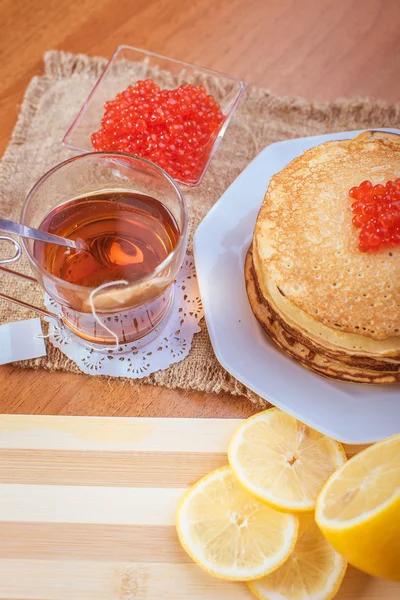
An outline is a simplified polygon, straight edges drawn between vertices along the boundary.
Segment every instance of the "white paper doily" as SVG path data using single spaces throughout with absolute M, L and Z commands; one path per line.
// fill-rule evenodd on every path
M 76 364 L 82 372 L 92 375 L 108 375 L 116 377 L 126 377 L 135 379 L 142 378 L 156 371 L 166 369 L 172 364 L 182 360 L 189 354 L 194 334 L 200 331 L 199 322 L 203 316 L 203 311 L 198 286 L 193 257 L 187 255 L 175 282 L 175 291 L 172 309 L 168 322 L 159 336 L 149 344 L 139 349 L 133 344 L 120 345 L 118 350 L 114 349 L 100 352 L 86 345 L 75 337 L 67 328 L 61 329 L 56 325 L 52 319 L 48 319 L 49 327 L 49 341 Z M 56 314 L 60 314 L 60 306 L 56 303 L 46 293 L 45 302 L 47 309 Z

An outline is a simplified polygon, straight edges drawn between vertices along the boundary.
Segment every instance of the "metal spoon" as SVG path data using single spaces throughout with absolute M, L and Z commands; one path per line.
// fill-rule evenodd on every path
M 82 239 L 72 240 L 56 235 L 45 232 L 13 222 L 9 220 L 0 218 L 0 230 L 17 235 L 21 237 L 32 239 L 81 250 L 85 250 L 85 244 Z

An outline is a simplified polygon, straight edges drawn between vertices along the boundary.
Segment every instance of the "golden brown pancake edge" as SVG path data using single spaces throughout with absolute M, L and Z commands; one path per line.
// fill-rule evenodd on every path
M 308 369 L 332 379 L 355 383 L 384 384 L 400 383 L 400 359 L 379 359 L 360 356 L 338 350 L 332 351 L 308 338 L 305 334 L 288 325 L 272 307 L 262 293 L 257 278 L 253 263 L 252 246 L 246 255 L 245 268 L 245 277 L 247 294 L 252 311 L 268 336 L 286 353 Z

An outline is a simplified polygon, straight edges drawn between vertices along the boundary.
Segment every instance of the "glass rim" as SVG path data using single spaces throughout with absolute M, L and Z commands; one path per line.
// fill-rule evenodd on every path
M 154 163 L 138 155 L 121 152 L 89 152 L 72 157 L 56 165 L 39 178 L 27 194 L 21 213 L 21 223 L 25 225 L 26 213 L 32 199 L 41 186 L 55 173 L 65 166 L 74 162 L 84 159 L 90 159 L 96 157 L 107 156 L 111 158 L 125 157 L 136 160 L 152 168 L 166 179 L 174 190 L 180 201 L 181 206 L 183 210 L 183 220 L 178 241 L 175 247 L 159 265 L 150 273 L 136 280 L 129 283 L 129 287 L 137 286 L 150 281 L 168 266 L 179 253 L 187 238 L 188 222 L 188 212 L 185 198 L 180 188 L 173 178 L 163 169 Z M 21 238 L 21 242 L 29 260 L 39 271 L 44 273 L 55 282 L 67 287 L 74 291 L 87 293 L 92 290 L 96 290 L 96 287 L 84 286 L 66 281 L 56 276 L 40 265 L 28 247 L 28 240 Z

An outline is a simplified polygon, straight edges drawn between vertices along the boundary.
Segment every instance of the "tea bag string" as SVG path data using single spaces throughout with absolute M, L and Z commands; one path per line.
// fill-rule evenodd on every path
M 116 280 L 118 281 L 107 282 L 102 284 L 90 292 L 89 303 L 92 311 L 92 315 L 97 323 L 115 338 L 115 350 L 117 350 L 120 345 L 119 339 L 118 335 L 109 328 L 100 319 L 96 311 L 94 304 L 94 298 L 96 294 L 102 290 L 107 288 L 112 287 L 119 285 L 129 285 L 129 282 L 125 280 Z M 97 348 L 96 351 L 100 351 Z

